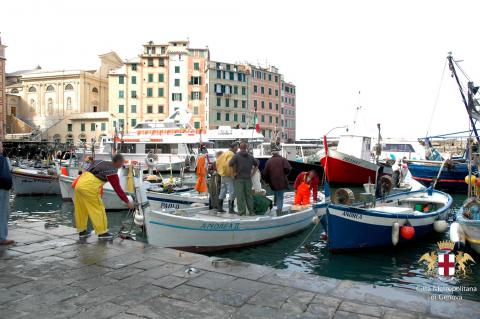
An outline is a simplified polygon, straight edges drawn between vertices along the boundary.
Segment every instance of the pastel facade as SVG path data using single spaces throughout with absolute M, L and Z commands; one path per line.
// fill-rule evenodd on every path
M 251 107 L 250 110 L 255 111 L 256 109 L 258 119 L 262 132 L 266 139 L 271 139 L 281 132 L 281 74 L 279 74 L 278 69 L 272 66 L 264 68 L 251 65 L 246 66 L 250 72 L 249 91 L 249 103 Z
M 249 75 L 246 66 L 221 62 L 209 61 L 206 73 L 208 94 L 206 102 L 208 106 L 208 121 L 210 129 L 215 129 L 221 126 L 225 126 L 245 128 L 252 125 L 253 117 L 253 113 L 249 105 Z
M 188 41 L 172 41 L 165 44 L 156 44 L 151 41 L 143 45 L 143 52 L 137 57 L 128 61 L 120 68 L 109 73 L 109 112 L 115 115 L 118 120 L 114 125 L 121 131 L 128 132 L 139 122 L 148 121 L 162 121 L 177 110 L 187 110 L 192 114 L 191 125 L 199 129 L 205 127 L 206 112 L 205 103 L 205 70 L 209 55 L 208 49 L 194 49 L 189 47 Z
M 296 89 L 295 85 L 289 82 L 284 82 L 282 79 L 282 87 L 281 96 L 282 106 L 281 110 L 282 118 L 282 135 L 283 139 L 290 142 L 294 142 L 296 138 Z
M 4 139 L 6 130 L 7 100 L 5 87 L 6 83 L 5 72 L 5 66 L 6 62 L 5 51 L 6 46 L 2 44 L 0 37 L 0 141 Z

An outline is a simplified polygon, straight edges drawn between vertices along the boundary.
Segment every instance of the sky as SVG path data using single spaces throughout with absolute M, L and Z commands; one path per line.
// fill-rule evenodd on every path
M 228 62 L 248 62 L 275 65 L 286 78 L 297 86 L 297 138 L 319 138 L 334 127 L 348 125 L 350 133 L 376 135 L 376 124 L 381 123 L 383 137 L 413 138 L 468 129 L 468 120 L 458 89 L 447 68 L 442 73 L 448 51 L 452 51 L 455 58 L 470 77 L 480 83 L 480 52 L 478 24 L 480 1 L 409 1 L 338 0 L 332 1 L 285 1 L 281 0 L 205 1 L 89 0 L 76 1 L 54 0 L 4 0 L 0 5 L 0 30 L 3 44 L 7 45 L 7 72 L 40 66 L 44 69 L 93 69 L 99 66 L 98 55 L 113 50 L 124 59 L 133 57 L 141 51 L 143 43 L 152 40 L 159 43 L 188 38 L 192 47 L 210 47 L 211 59 Z M 343 134 L 345 129 L 337 129 L 332 135 Z

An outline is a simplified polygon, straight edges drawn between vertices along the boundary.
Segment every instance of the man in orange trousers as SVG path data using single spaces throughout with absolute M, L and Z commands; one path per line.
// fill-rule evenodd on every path
M 313 191 L 313 198 L 315 203 L 319 199 L 317 198 L 318 194 L 318 185 L 319 181 L 318 176 L 315 170 L 312 170 L 308 172 L 303 172 L 298 175 L 294 183 L 295 194 L 294 203 L 296 205 L 310 205 L 310 195 Z

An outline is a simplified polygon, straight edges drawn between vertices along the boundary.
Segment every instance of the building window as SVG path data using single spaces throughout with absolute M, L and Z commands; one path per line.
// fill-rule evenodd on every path
M 28 92 L 32 93 L 36 92 L 36 88 L 32 86 L 32 88 L 31 86 L 28 90 Z
M 246 122 L 246 118 L 245 114 L 242 114 L 242 122 L 245 123 Z
M 264 94 L 265 92 L 263 85 L 261 88 L 261 94 Z
M 46 92 L 54 92 L 55 90 L 53 86 L 52 85 L 49 85 L 48 87 L 47 85 Z
M 217 70 L 216 74 L 217 72 L 217 79 L 221 79 L 222 77 L 222 71 L 218 70 Z
M 163 73 L 159 73 L 158 76 L 158 81 L 160 82 L 164 82 L 164 74 Z
M 180 79 L 175 79 L 174 82 L 174 86 L 179 87 L 180 85 Z
M 68 132 L 72 132 L 73 128 L 73 124 L 67 124 L 67 130 Z
M 265 101 L 261 101 L 261 105 L 262 109 L 265 109 Z
M 217 107 L 221 107 L 221 98 L 219 97 L 217 97 L 217 101 L 216 105 Z
M 71 97 L 67 97 L 66 108 L 68 109 L 72 109 L 72 99 Z
M 119 77 L 119 84 L 124 84 L 124 77 L 125 76 L 121 75 Z
M 96 131 L 96 124 L 95 123 L 91 123 L 91 131 Z
M 131 98 L 137 98 L 137 95 L 136 90 L 132 90 L 131 93 Z
M 158 113 L 163 114 L 164 112 L 164 105 L 158 105 Z
M 172 93 L 172 101 L 182 101 L 182 93 Z
M 164 67 L 165 65 L 164 58 L 159 58 L 159 66 Z M 163 47 L 162 50 L 163 52 Z
M 254 93 L 257 93 L 258 90 L 257 85 L 254 85 Z
M 254 108 L 256 111 L 257 107 L 257 100 L 254 100 Z
M 234 72 L 229 72 L 229 80 L 233 81 L 234 79 Z
M 242 95 L 246 95 L 246 87 L 244 86 L 242 86 Z
M 85 131 L 85 123 L 81 123 L 81 130 L 82 132 Z
M 147 97 L 153 97 L 153 89 L 151 88 L 147 88 Z
M 275 76 L 275 82 L 278 82 L 278 76 Z
M 98 93 L 98 89 L 95 87 L 93 87 L 92 92 L 94 93 Z
M 201 92 L 192 92 L 191 95 L 192 100 L 200 100 L 201 98 Z
M 202 78 L 199 76 L 192 76 L 191 79 L 191 83 L 189 84 L 194 85 L 201 85 L 202 83 Z
M 261 118 L 261 122 L 264 123 L 265 121 L 265 115 L 262 114 Z
M 158 88 L 158 96 L 160 97 L 164 97 L 164 88 Z
M 48 110 L 48 114 L 52 114 L 53 112 L 53 99 L 51 98 L 49 98 L 47 104 Z
M 273 123 L 272 116 L 269 116 L 269 123 Z
M 132 84 L 136 84 L 136 76 L 132 76 L 131 78 L 131 82 Z
M 234 121 L 237 122 L 238 120 L 238 116 L 235 112 L 234 117 Z
M 230 101 L 227 97 L 225 100 L 225 106 L 228 107 L 230 106 L 229 103 L 230 105 L 229 101 Z
M 229 113 L 225 113 L 225 121 L 229 121 L 230 119 Z
M 131 64 L 131 69 L 132 71 L 136 71 L 137 69 L 137 65 L 138 64 L 135 63 Z
M 148 67 L 153 67 L 154 65 L 153 58 L 148 58 Z
M 136 105 L 131 105 L 131 113 L 136 113 L 137 112 L 136 107 Z
M 73 86 L 70 84 L 68 84 L 66 85 L 64 90 L 66 91 L 70 91 L 73 90 Z M 29 91 L 30 93 L 30 90 Z
M 148 75 L 148 82 L 153 82 L 153 75 L 154 74 L 150 73 Z
M 118 94 L 119 98 L 124 98 L 124 91 L 123 90 L 119 90 L 119 96 Z
M 279 94 L 279 92 L 276 88 L 275 92 L 275 96 L 278 96 Z
M 194 62 L 194 70 L 195 70 L 199 71 L 200 70 L 199 63 L 198 62 Z
M 120 119 L 118 120 L 119 124 L 120 131 L 124 131 L 125 126 L 124 121 L 124 119 Z
M 277 112 L 279 110 L 279 106 L 277 102 L 276 107 Z
M 119 105 L 118 108 L 118 112 L 120 113 L 124 113 L 124 105 Z
M 147 113 L 149 114 L 153 113 L 153 105 L 147 105 Z
M 233 88 L 233 92 L 234 94 L 238 94 L 238 86 L 234 86 Z
M 200 129 L 200 122 L 196 121 L 194 123 L 194 128 L 196 129 Z
M 193 109 L 194 109 L 194 115 L 198 115 L 199 113 L 199 109 L 196 105 Z
M 238 106 L 238 100 L 234 99 L 236 100 L 233 100 L 234 106 L 234 108 L 237 108 Z
M 269 109 L 272 110 L 273 109 L 273 105 L 272 102 L 269 102 Z
M 272 89 L 270 88 L 268 88 L 268 94 L 271 95 L 272 95 Z
M 101 131 L 106 131 L 106 123 L 101 123 Z
M 246 101 L 244 100 L 242 100 L 242 108 L 246 108 Z
M 136 125 L 137 121 L 136 119 L 131 119 L 131 126 L 133 129 Z
M 175 69 L 175 73 L 180 73 L 180 66 L 175 66 L 174 71 Z
M 221 114 L 222 113 L 218 112 L 217 111 L 216 118 L 217 121 L 221 121 Z
M 278 124 L 279 120 L 277 116 L 275 119 L 276 119 L 276 124 Z
M 268 74 L 268 80 L 271 81 L 272 81 L 272 75 L 270 74 Z

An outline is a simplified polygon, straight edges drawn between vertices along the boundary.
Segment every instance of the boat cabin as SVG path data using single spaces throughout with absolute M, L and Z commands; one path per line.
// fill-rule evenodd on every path
M 370 161 L 372 157 L 371 156 L 371 138 L 366 136 L 348 135 L 342 135 L 339 140 L 338 146 L 337 147 L 337 151 L 343 153 L 362 159 L 366 161 Z

